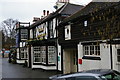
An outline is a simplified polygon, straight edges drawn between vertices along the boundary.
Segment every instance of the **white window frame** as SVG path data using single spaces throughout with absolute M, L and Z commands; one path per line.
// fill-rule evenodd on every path
M 84 21 L 84 26 L 87 27 L 88 25 L 88 21 L 86 21 L 88 20 Z
M 120 49 L 117 49 L 117 62 L 120 62 L 119 60 L 120 58 Z M 118 57 L 119 57 L 119 58 L 118 59 Z
M 50 34 L 50 38 L 54 38 L 53 27 L 53 20 L 51 20 L 49 24 L 51 24 L 49 26 Z
M 70 40 L 71 38 L 71 25 L 67 25 L 66 27 L 65 25 L 65 40 Z
M 100 45 L 85 45 L 84 44 L 83 49 L 84 56 L 95 56 L 98 57 L 96 56 L 100 57 Z M 94 54 L 91 54 L 92 53 Z
M 39 63 L 46 64 L 46 46 L 36 46 L 34 47 L 33 48 L 33 62 L 35 63 Z M 39 59 L 39 61 L 34 61 L 37 59 Z
M 55 59 L 56 55 L 55 57 L 56 53 L 56 47 L 54 46 L 48 46 L 48 64 L 55 64 L 56 60 Z
M 21 29 L 21 39 L 27 39 L 28 37 L 28 30 L 26 29 Z
M 28 55 L 27 57 L 27 48 L 23 47 L 25 48 L 20 48 L 21 54 L 20 52 L 21 59 L 27 59 Z

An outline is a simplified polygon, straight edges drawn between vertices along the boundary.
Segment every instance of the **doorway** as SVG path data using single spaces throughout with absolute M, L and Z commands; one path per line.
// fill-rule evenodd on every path
M 63 72 L 64 74 L 68 73 L 77 72 L 77 50 L 73 48 L 71 49 L 64 49 L 63 52 Z

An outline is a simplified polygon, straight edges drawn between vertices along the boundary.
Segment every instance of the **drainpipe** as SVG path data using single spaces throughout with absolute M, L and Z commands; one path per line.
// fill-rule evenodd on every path
M 112 40 L 110 40 L 110 53 L 111 65 L 111 69 L 113 69 L 113 63 L 112 52 Z

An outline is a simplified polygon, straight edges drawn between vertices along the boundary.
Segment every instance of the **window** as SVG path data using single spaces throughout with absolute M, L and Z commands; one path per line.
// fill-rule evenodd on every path
M 120 75 L 115 73 L 111 73 L 109 74 L 105 74 L 107 75 L 99 76 L 104 80 L 120 80 Z
M 65 26 L 65 40 L 67 40 L 71 39 L 71 30 L 70 25 L 66 25 L 68 26 Z
M 120 62 L 120 49 L 117 49 L 117 61 Z
M 20 52 L 21 58 L 22 59 L 27 59 L 27 48 L 20 48 L 21 54 Z
M 75 79 L 73 80 L 96 80 L 98 79 L 92 76 L 78 76 L 80 77 L 75 77 Z
M 27 29 L 21 29 L 21 39 L 27 39 L 28 37 L 28 33 Z
M 83 50 L 84 48 L 84 55 L 91 56 L 91 55 L 94 56 L 100 56 L 100 46 L 98 45 L 84 45 Z
M 88 23 L 87 21 L 84 21 L 84 25 L 85 27 L 89 24 Z
M 34 48 L 34 63 L 41 63 L 46 64 L 46 47 L 44 46 L 37 46 L 35 47 Z
M 53 27 L 53 21 L 50 21 L 49 25 L 50 37 L 50 38 L 54 38 Z
M 33 38 L 36 39 L 36 32 L 37 32 L 35 27 L 33 30 Z
M 56 50 L 55 46 L 48 46 L 48 64 L 55 64 L 55 59 L 56 55 L 55 57 L 56 51 Z

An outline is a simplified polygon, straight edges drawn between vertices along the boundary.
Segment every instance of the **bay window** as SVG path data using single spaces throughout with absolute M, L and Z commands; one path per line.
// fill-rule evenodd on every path
M 34 47 L 34 52 L 33 56 L 34 60 L 34 63 L 41 63 L 46 64 L 46 47 L 44 46 L 38 46 Z

